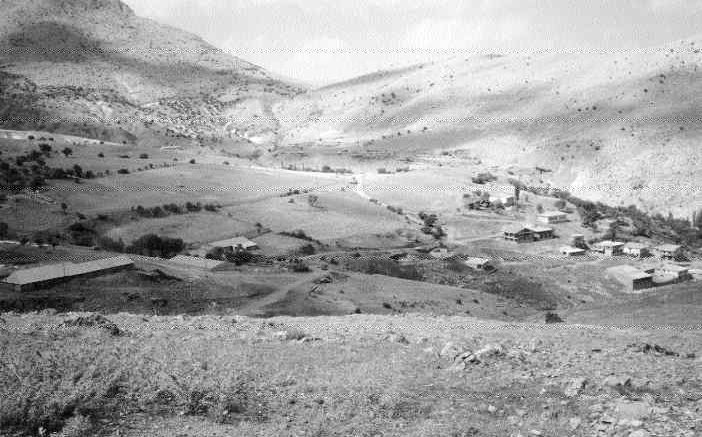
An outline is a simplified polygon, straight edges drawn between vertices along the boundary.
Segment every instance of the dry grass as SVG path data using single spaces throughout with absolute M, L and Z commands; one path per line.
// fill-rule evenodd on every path
M 686 398 L 674 395 L 671 385 L 692 393 L 701 387 L 688 358 L 647 356 L 628 350 L 625 346 L 641 337 L 681 352 L 693 351 L 702 343 L 699 331 L 680 333 L 661 331 L 606 331 L 574 327 L 514 326 L 479 323 L 474 319 L 460 318 L 354 316 L 343 318 L 254 320 L 237 317 L 203 318 L 140 318 L 122 315 L 110 317 L 127 333 L 120 337 L 90 328 L 62 330 L 55 326 L 75 316 L 4 315 L 6 330 L 0 333 L 0 377 L 8 383 L 0 387 L 3 428 L 35 433 L 40 426 L 50 431 L 99 424 L 107 433 L 119 426 L 130 435 L 165 435 L 186 423 L 196 426 L 194 434 L 317 435 L 478 435 L 498 436 L 537 429 L 547 436 L 563 435 L 572 416 L 583 417 L 583 425 L 569 435 L 589 435 L 588 407 L 620 397 L 601 384 L 605 375 L 629 373 L 635 363 L 637 377 L 650 379 L 657 406 L 676 409 L 686 407 Z M 448 369 L 450 362 L 436 356 L 448 339 L 473 350 L 487 344 L 500 343 L 508 353 L 456 373 Z M 583 396 L 564 398 L 562 389 L 576 376 L 589 379 Z M 692 422 L 677 414 L 668 419 L 683 427 Z M 394 340 L 400 336 L 409 340 L 409 345 Z M 596 348 L 603 351 L 598 354 L 583 353 Z M 145 423 L 141 429 L 128 424 Z M 278 336 L 281 330 L 292 335 Z

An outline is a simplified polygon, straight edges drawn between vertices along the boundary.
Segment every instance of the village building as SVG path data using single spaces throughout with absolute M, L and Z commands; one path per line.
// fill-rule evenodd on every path
M 169 260 L 169 262 L 183 266 L 199 268 L 205 270 L 213 270 L 218 269 L 217 268 L 228 264 L 222 261 L 204 258 L 181 255 L 179 255 Z
M 680 266 L 675 264 L 663 264 L 657 271 L 665 275 L 669 275 L 675 279 L 675 282 L 681 282 L 686 281 L 691 279 L 691 276 L 687 267 Z
M 258 244 L 244 237 L 235 237 L 230 239 L 209 243 L 209 246 L 224 249 L 225 251 L 232 252 L 238 248 L 246 250 L 254 250 L 258 249 Z
M 429 252 L 429 253 L 433 258 L 442 259 L 446 259 L 451 257 L 454 255 L 446 248 L 442 248 L 438 247 Z
M 537 241 L 555 238 L 554 229 L 549 227 L 545 227 L 533 225 L 530 225 L 526 227 L 532 234 L 533 241 Z
M 565 246 L 560 248 L 560 250 L 561 254 L 570 257 L 580 256 L 584 256 L 586 254 L 586 250 L 580 248 L 568 246 Z
M 531 231 L 522 225 L 511 225 L 503 228 L 503 238 L 508 241 L 519 243 L 533 241 L 533 236 Z
M 77 278 L 98 276 L 112 273 L 131 268 L 134 266 L 134 262 L 129 258 L 124 256 L 110 258 L 76 264 L 70 262 L 53 264 L 17 270 L 12 273 L 3 280 L 3 285 L 11 287 L 16 291 L 29 291 L 53 286 Z
M 633 266 L 627 265 L 622 265 L 609 268 L 607 271 L 610 275 L 625 286 L 627 290 L 633 292 L 641 290 L 653 288 L 655 286 L 652 274 L 642 271 Z
M 472 268 L 476 270 L 490 270 L 494 269 L 490 259 L 475 257 L 468 257 L 463 260 L 463 263 L 467 266 Z
M 538 241 L 555 238 L 554 232 L 553 228 L 545 227 L 534 225 L 512 225 L 503 228 L 503 238 L 508 241 L 518 242 L 517 243 Z
M 537 218 L 538 221 L 545 224 L 551 224 L 567 222 L 568 220 L 568 216 L 566 213 L 558 211 L 546 211 L 539 214 Z
M 657 256 L 662 259 L 669 259 L 673 260 L 679 258 L 682 253 L 682 247 L 678 245 L 669 244 L 665 244 L 655 248 L 654 251 Z
M 611 241 L 607 240 L 596 243 L 593 248 L 594 251 L 604 254 L 606 256 L 619 256 L 623 254 L 623 246 L 626 244 L 622 242 Z
M 635 257 L 640 258 L 644 258 L 650 256 L 650 251 L 649 247 L 645 244 L 641 243 L 629 242 L 624 245 L 622 250 L 624 254 Z

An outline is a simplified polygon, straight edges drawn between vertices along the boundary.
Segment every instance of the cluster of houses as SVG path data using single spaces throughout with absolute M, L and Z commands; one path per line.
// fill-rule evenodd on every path
M 628 291 L 634 292 L 659 286 L 674 284 L 694 279 L 689 268 L 675 264 L 668 263 L 664 263 L 659 265 L 650 265 L 639 268 L 629 265 L 622 265 L 609 268 L 607 272 L 626 287 Z
M 516 203 L 515 197 L 511 195 L 496 196 L 485 192 L 478 191 L 471 193 L 464 194 L 464 203 L 467 208 L 473 210 L 484 210 L 496 207 L 505 207 L 505 208 L 514 206 Z

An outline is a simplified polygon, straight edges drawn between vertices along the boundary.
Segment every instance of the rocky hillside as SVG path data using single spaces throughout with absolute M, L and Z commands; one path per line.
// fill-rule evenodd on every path
M 580 196 L 613 204 L 636 204 L 642 208 L 686 217 L 702 199 L 701 183 L 702 150 L 699 146 L 702 128 L 697 108 L 702 85 L 700 37 L 638 52 L 612 53 L 550 53 L 527 55 L 485 55 L 454 58 L 448 61 L 418 65 L 401 70 L 381 72 L 323 88 L 278 106 L 276 112 L 286 134 L 284 141 L 287 145 L 338 145 L 355 150 L 390 150 L 398 158 L 424 152 L 450 151 L 481 159 L 486 165 L 511 166 L 514 171 L 543 168 L 543 182 L 569 189 Z
M 42 129 L 82 134 L 108 140 L 134 140 L 157 135 L 179 138 L 201 138 L 211 134 L 228 133 L 225 129 L 238 102 L 253 99 L 265 107 L 270 99 L 296 94 L 298 89 L 278 80 L 261 68 L 223 52 L 194 35 L 135 16 L 131 9 L 119 0 L 1 0 L 0 5 L 3 13 L 0 19 L 0 123 L 3 127 Z
M 2 314 L 0 325 L 0 434 L 12 435 L 199 436 L 255 435 L 262 436 L 323 435 L 446 436 L 606 436 L 629 437 L 669 436 L 694 437 L 702 427 L 700 329 L 620 328 L 571 325 L 516 324 L 482 321 L 468 317 L 376 316 L 253 319 L 230 315 L 203 317 L 146 317 L 121 314 L 107 317 L 88 313 L 56 314 L 47 311 L 42 314 Z

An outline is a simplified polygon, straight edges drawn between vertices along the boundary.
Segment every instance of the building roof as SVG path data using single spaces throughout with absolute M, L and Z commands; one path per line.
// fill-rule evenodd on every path
M 515 234 L 526 230 L 528 231 L 527 227 L 524 225 L 516 224 L 512 224 L 504 227 L 503 228 L 503 232 Z
M 666 244 L 656 247 L 657 250 L 662 251 L 669 251 L 673 252 L 677 251 L 681 249 L 681 246 L 672 244 Z
M 563 253 L 584 253 L 586 252 L 584 249 L 567 246 L 563 246 L 565 247 L 561 247 L 560 250 Z
M 558 217 L 567 216 L 567 213 L 558 211 L 543 211 L 545 212 L 539 214 L 539 217 Z
M 678 273 L 685 272 L 689 271 L 690 270 L 686 267 L 681 266 L 673 264 L 666 264 L 661 267 L 661 270 Z
M 228 239 L 209 243 L 210 246 L 217 247 L 236 247 L 240 245 L 244 248 L 248 248 L 253 247 L 258 245 L 256 243 L 244 237 L 236 237 Z
M 25 285 L 58 279 L 78 276 L 109 269 L 133 265 L 133 261 L 130 258 L 123 256 L 98 260 L 78 264 L 70 263 L 60 263 L 41 266 L 18 270 L 9 275 L 4 282 L 16 285 Z
M 192 257 L 190 256 L 179 255 L 169 260 L 169 261 L 176 264 L 200 268 L 203 269 L 211 270 L 224 264 L 226 264 L 223 261 L 207 259 L 207 258 Z
M 624 247 L 630 249 L 645 249 L 649 248 L 649 246 L 643 243 L 633 242 L 629 242 L 625 244 Z
M 631 280 L 651 279 L 652 275 L 644 272 L 631 265 L 622 265 L 609 268 L 608 271 L 617 275 L 625 276 Z
M 549 232 L 553 232 L 553 228 L 540 226 L 536 225 L 528 225 L 526 228 L 531 231 L 536 233 Z
M 619 247 L 625 245 L 625 244 L 626 243 L 607 240 L 608 241 L 602 241 L 595 244 L 596 246 L 603 247 Z
M 490 262 L 490 259 L 485 258 L 473 257 L 468 257 L 463 260 L 465 264 L 471 265 L 475 265 L 486 264 Z

